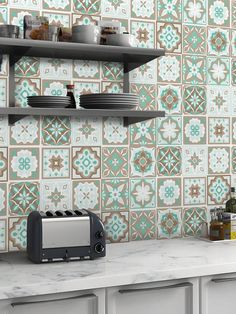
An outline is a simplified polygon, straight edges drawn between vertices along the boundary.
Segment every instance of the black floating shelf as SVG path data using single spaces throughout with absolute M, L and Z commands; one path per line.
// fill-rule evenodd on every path
M 124 70 L 126 73 L 146 63 L 164 55 L 165 53 L 164 49 L 152 49 L 127 47 L 100 45 L 92 45 L 76 43 L 43 41 L 20 39 L 4 38 L 0 38 L 0 53 L 12 56 L 11 63 L 13 63 L 23 56 L 70 59 L 77 60 L 86 60 L 107 61 L 120 62 L 124 63 Z
M 4 108 L 0 108 L 0 115 L 9 115 L 9 123 L 12 124 L 26 116 L 65 116 L 86 118 L 93 117 L 124 117 L 124 125 L 127 126 L 131 124 L 151 119 L 159 117 L 165 117 L 165 111 L 147 111 L 125 110 L 101 110 L 95 109 L 91 110 L 87 109 L 64 109 L 54 108 L 50 109 L 38 108 L 31 108 L 8 107 Z

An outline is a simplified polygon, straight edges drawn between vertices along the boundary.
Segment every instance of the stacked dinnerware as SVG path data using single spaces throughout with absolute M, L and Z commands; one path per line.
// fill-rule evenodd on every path
M 19 36 L 19 26 L 6 24 L 4 25 L 0 25 L 0 37 L 14 38 L 18 38 Z
M 28 99 L 28 105 L 32 107 L 39 108 L 67 108 L 71 106 L 72 105 L 71 98 L 67 96 L 30 96 L 26 98 Z
M 123 109 L 133 109 L 139 105 L 139 96 L 135 94 L 127 93 L 118 94 L 112 93 L 108 93 L 106 94 L 102 93 L 98 93 L 96 94 L 91 94 L 81 95 L 80 98 L 80 106 L 87 109 L 112 109 L 116 110 Z

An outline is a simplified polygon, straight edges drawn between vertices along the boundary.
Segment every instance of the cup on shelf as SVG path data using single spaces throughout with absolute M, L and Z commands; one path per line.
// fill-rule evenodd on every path
M 57 42 L 58 40 L 59 35 L 60 27 L 53 25 L 49 25 L 49 33 L 48 40 L 51 41 Z
M 132 47 L 136 47 L 137 45 L 135 36 L 131 34 L 125 33 L 123 34 L 108 34 L 106 40 L 106 44 L 108 45 L 117 46 Z
M 77 25 L 72 27 L 72 41 L 74 42 L 88 44 L 100 44 L 101 33 L 101 29 L 99 26 L 91 25 Z

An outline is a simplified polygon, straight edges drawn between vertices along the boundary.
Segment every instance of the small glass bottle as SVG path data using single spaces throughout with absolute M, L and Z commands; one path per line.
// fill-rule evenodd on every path
M 71 105 L 67 106 L 67 108 L 76 108 L 76 103 L 74 95 L 74 85 L 69 84 L 71 85 L 66 85 L 67 91 L 67 96 L 71 98 Z
M 235 187 L 231 187 L 230 199 L 226 202 L 226 212 L 236 213 L 236 198 Z
M 212 211 L 211 209 L 211 215 L 210 232 L 210 239 L 211 241 L 215 241 L 224 240 L 224 227 L 223 222 L 218 220 L 217 215 L 218 210 L 217 209 L 213 209 Z

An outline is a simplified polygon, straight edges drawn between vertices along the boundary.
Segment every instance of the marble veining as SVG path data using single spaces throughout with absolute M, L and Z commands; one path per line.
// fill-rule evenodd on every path
M 218 243 L 210 243 L 192 238 L 186 239 L 178 239 L 166 241 L 148 241 L 134 242 L 112 245 L 107 245 L 107 257 L 91 261 L 76 261 L 68 263 L 32 264 L 27 258 L 26 253 L 10 253 L 0 255 L 0 270 L 1 274 L 0 287 L 0 299 L 12 298 L 63 292 L 107 287 L 176 279 L 236 272 L 236 242 Z

